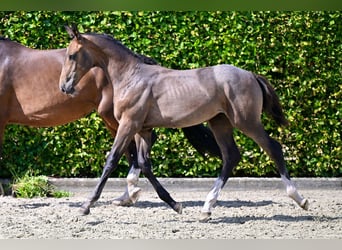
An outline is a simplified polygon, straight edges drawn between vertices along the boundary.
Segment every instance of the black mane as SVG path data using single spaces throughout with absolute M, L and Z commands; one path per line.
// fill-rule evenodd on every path
M 110 35 L 103 33 L 104 34 L 92 33 L 85 33 L 85 35 L 89 35 L 101 37 L 106 39 L 114 43 L 129 53 L 129 54 L 142 61 L 143 63 L 151 65 L 157 65 L 158 63 L 156 60 L 150 57 L 140 54 L 134 52 L 129 49 L 125 46 L 119 41 L 114 38 Z

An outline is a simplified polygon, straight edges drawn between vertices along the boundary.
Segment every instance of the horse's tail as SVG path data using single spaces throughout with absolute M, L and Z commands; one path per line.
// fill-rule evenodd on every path
M 201 124 L 193 126 L 184 128 L 182 128 L 182 129 L 185 135 L 185 136 L 194 147 L 200 154 L 205 155 L 205 153 L 208 153 L 209 155 L 221 158 L 221 152 L 213 134 L 210 129 L 202 124 Z
M 254 75 L 262 90 L 263 96 L 263 110 L 268 114 L 275 120 L 278 125 L 282 126 L 286 126 L 288 125 L 288 121 L 285 117 L 283 110 L 278 97 L 273 88 L 266 78 L 260 75 L 254 74 Z

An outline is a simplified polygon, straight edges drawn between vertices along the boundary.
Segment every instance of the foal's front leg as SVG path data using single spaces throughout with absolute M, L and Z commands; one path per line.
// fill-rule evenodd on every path
M 83 204 L 81 208 L 81 212 L 85 215 L 90 214 L 90 208 L 99 198 L 102 192 L 106 182 L 111 174 L 117 167 L 118 162 L 132 140 L 135 133 L 134 128 L 131 123 L 127 122 L 122 122 L 119 126 L 118 131 L 109 155 L 108 156 L 101 176 L 99 181 L 94 190 L 93 193 L 87 201 Z

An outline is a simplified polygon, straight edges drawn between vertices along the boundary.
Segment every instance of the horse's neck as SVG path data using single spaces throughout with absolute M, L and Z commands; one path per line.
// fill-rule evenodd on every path
M 110 56 L 107 68 L 107 72 L 109 77 L 110 78 L 112 83 L 117 85 L 120 84 L 125 84 L 125 80 L 126 80 L 132 76 L 135 72 L 139 63 L 136 58 L 130 55 L 125 56 L 121 54 L 122 55 L 118 55 Z
M 134 53 L 129 50 L 122 45 L 110 42 L 111 43 L 107 43 L 94 42 L 98 48 L 94 48 L 93 53 L 92 53 L 95 59 L 95 64 L 102 68 L 109 82 L 111 82 L 114 90 L 119 89 L 125 88 L 125 85 L 131 84 L 131 77 L 135 75 L 137 70 L 142 62 L 138 57 L 134 56 Z M 100 50 L 97 49 L 100 48 Z

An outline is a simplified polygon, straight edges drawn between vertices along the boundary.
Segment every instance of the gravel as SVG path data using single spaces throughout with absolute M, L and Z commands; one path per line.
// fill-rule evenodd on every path
M 0 239 L 155 239 L 298 239 L 342 239 L 342 188 L 310 189 L 299 189 L 300 193 L 310 201 L 309 210 L 305 211 L 296 205 L 291 199 L 287 197 L 283 189 L 260 188 L 243 190 L 231 188 L 227 186 L 222 191 L 210 221 L 205 223 L 199 221 L 200 211 L 208 191 L 204 191 L 203 188 L 168 188 L 174 199 L 183 203 L 183 212 L 180 216 L 158 198 L 155 192 L 150 188 L 144 189 L 138 202 L 133 207 L 117 207 L 112 204 L 112 199 L 122 194 L 117 190 L 111 191 L 106 189 L 97 203 L 92 207 L 90 215 L 84 216 L 80 215 L 79 208 L 82 203 L 90 193 L 88 189 L 74 190 L 73 196 L 66 198 L 41 198 L 25 199 L 8 196 L 0 197 Z

